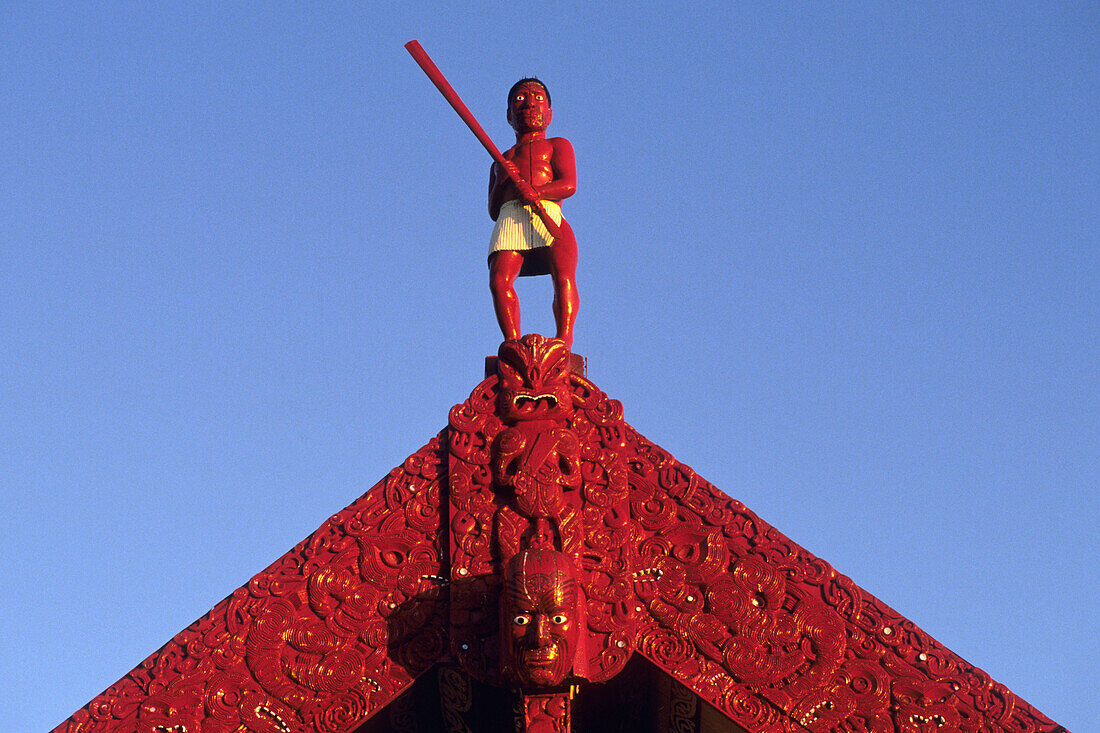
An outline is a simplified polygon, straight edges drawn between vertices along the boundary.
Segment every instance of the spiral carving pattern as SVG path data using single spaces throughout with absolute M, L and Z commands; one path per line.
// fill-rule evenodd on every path
M 440 491 L 446 484 L 445 450 L 437 437 L 288 553 L 236 591 L 56 729 L 57 733 L 131 732 L 214 733 L 236 731 L 348 733 L 400 693 L 445 650 L 446 594 L 441 590 L 443 533 L 439 511 Z
M 1064 730 L 990 678 L 944 648 L 909 621 L 755 516 L 629 427 L 624 428 L 622 457 L 629 470 L 630 511 L 640 558 L 634 588 L 648 615 L 638 628 L 638 650 L 748 730 L 869 731 L 1058 731 Z
M 251 580 L 57 728 L 55 732 L 217 733 L 226 731 L 350 733 L 407 688 L 415 677 L 443 658 L 460 665 L 440 672 L 444 719 L 452 731 L 466 728 L 458 713 L 470 706 L 468 677 L 493 685 L 503 685 L 500 624 L 501 570 L 513 555 L 532 545 L 549 546 L 571 559 L 581 579 L 583 627 L 571 676 L 599 683 L 619 673 L 635 650 L 747 730 L 888 733 L 907 731 L 1057 733 L 1061 728 L 818 558 L 803 549 L 626 424 L 621 404 L 569 369 L 561 341 L 526 337 L 502 347 L 499 370 L 450 411 L 448 428 L 296 547 Z M 527 695 L 517 713 L 530 730 L 568 731 L 570 700 L 556 691 Z M 675 730 L 693 730 L 694 704 L 687 700 L 673 714 Z

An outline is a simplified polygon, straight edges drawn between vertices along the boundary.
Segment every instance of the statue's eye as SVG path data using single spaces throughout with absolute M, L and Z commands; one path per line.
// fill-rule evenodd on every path
M 527 615 L 516 615 L 513 620 L 513 624 L 517 626 L 524 626 L 530 623 L 531 618 Z
M 567 616 L 559 614 L 552 617 L 553 623 L 557 625 L 564 625 L 567 621 Z

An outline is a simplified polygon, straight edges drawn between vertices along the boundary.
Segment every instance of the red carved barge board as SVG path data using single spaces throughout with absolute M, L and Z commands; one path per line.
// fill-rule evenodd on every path
M 571 356 L 557 340 L 527 337 L 501 352 L 500 375 L 490 376 L 450 413 L 449 426 L 367 492 L 56 728 L 55 732 L 217 733 L 223 731 L 353 733 L 437 662 L 446 662 L 457 675 L 491 686 L 505 686 L 498 607 L 500 567 L 527 543 L 535 527 L 550 527 L 556 548 L 576 562 L 585 591 L 584 624 L 569 682 L 580 686 L 612 679 L 637 652 L 744 729 L 756 733 L 787 731 L 971 731 L 1052 732 L 1065 730 L 756 516 L 624 423 L 621 405 L 567 366 Z

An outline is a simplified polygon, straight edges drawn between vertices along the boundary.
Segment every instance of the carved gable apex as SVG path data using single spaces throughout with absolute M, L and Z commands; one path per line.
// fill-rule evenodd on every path
M 621 404 L 569 367 L 569 354 L 556 339 L 527 338 L 502 345 L 499 375 L 491 375 L 450 412 L 449 426 L 367 492 L 58 727 L 56 732 L 214 733 L 221 731 L 354 733 L 437 662 L 445 664 L 448 691 L 469 684 L 523 688 L 528 730 L 569 730 L 570 705 L 582 710 L 586 686 L 611 680 L 639 653 L 746 731 L 882 732 L 971 731 L 1051 732 L 1065 730 L 712 485 L 625 423 Z M 581 629 L 527 657 L 524 638 L 557 574 L 576 582 L 580 599 L 546 612 L 557 624 L 580 619 Z M 532 614 L 518 620 L 502 617 L 502 576 L 511 559 L 532 548 L 552 572 L 521 577 Z M 555 675 L 529 674 L 515 665 L 552 663 Z M 545 679 L 557 685 L 564 673 L 567 688 L 527 689 Z

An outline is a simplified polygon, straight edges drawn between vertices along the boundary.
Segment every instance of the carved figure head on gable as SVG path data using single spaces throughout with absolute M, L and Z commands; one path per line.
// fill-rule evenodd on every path
M 528 334 L 521 338 L 504 341 L 498 351 L 499 398 L 498 415 L 506 422 L 542 420 L 565 421 L 573 414 L 573 408 L 569 371 L 570 351 L 562 339 L 549 339 L 537 334 Z
M 525 689 L 560 685 L 570 676 L 579 647 L 580 636 L 585 630 L 582 595 L 576 567 L 567 555 L 552 549 L 541 548 L 520 551 L 506 564 L 502 598 L 503 668 L 513 683 Z

